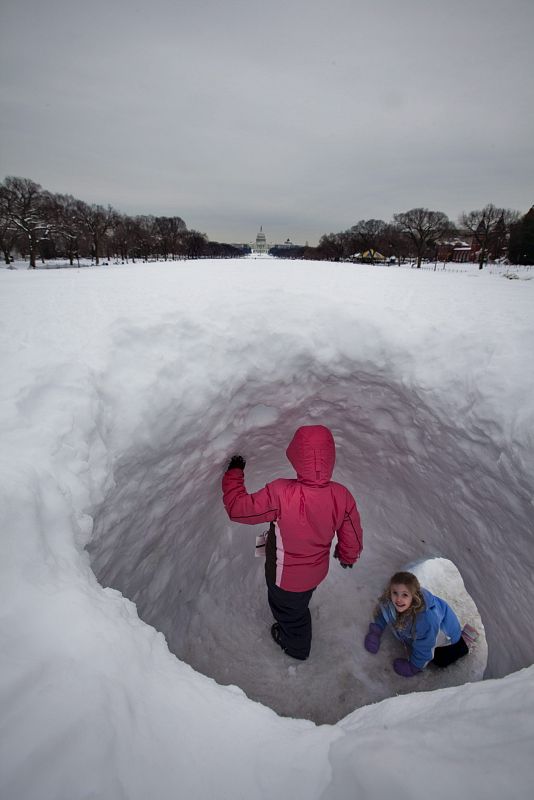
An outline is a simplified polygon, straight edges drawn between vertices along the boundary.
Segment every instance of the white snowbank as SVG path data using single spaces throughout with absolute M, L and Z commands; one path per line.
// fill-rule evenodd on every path
M 169 654 L 162 635 L 138 619 L 135 607 L 115 590 L 134 600 L 143 619 L 155 624 L 181 658 L 221 682 L 236 683 L 283 714 L 332 721 L 362 704 L 396 693 L 463 682 L 476 661 L 469 656 L 437 678 L 428 671 L 415 683 L 395 677 L 382 649 L 380 666 L 360 646 L 376 598 L 391 573 L 408 562 L 439 556 L 456 564 L 480 613 L 489 645 L 489 674 L 500 676 L 533 662 L 531 554 L 534 377 L 530 367 L 534 338 L 534 283 L 498 277 L 253 260 L 145 265 L 52 272 L 0 272 L 3 387 L 0 391 L 1 459 L 2 668 L 1 673 L 2 795 L 11 798 L 156 797 L 342 797 L 360 787 L 364 797 L 383 797 L 386 790 L 409 797 L 467 795 L 524 797 L 532 776 L 533 668 L 499 680 L 394 698 L 356 711 L 334 727 L 281 718 L 234 687 L 221 687 Z M 332 427 L 339 449 L 335 477 L 352 488 L 361 509 L 366 538 L 363 558 L 350 574 L 335 565 L 312 601 L 314 639 L 310 661 L 296 666 L 270 643 L 260 561 L 253 558 L 254 530 L 230 525 L 220 503 L 220 474 L 228 455 L 240 449 L 247 458 L 247 483 L 252 490 L 277 475 L 291 475 L 283 452 L 296 425 L 319 420 Z M 98 577 L 110 590 L 98 585 L 83 547 L 88 544 Z

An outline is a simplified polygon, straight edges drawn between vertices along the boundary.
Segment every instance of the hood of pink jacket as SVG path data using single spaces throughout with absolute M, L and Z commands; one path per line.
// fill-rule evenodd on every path
M 335 463 L 335 444 L 331 431 L 324 426 L 318 425 L 316 426 L 302 426 L 296 432 L 286 451 L 286 455 L 297 473 L 298 480 L 308 485 L 326 485 L 331 479 Z

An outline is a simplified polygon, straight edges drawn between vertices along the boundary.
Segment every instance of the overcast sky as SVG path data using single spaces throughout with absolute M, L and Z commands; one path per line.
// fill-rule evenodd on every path
M 534 0 L 165 0 L 0 0 L 0 180 L 9 174 L 32 178 L 51 191 L 69 193 L 90 203 L 108 204 L 125 213 L 180 214 L 188 225 L 219 241 L 251 241 L 262 224 L 270 243 L 282 241 L 316 244 L 321 234 L 346 229 L 362 218 L 390 219 L 393 213 L 420 206 L 446 212 L 454 220 L 462 210 L 479 209 L 489 202 L 524 212 L 534 203 Z

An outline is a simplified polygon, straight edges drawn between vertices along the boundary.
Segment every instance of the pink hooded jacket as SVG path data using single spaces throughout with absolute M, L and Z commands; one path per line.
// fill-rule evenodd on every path
M 362 552 L 363 536 L 359 513 L 351 493 L 341 484 L 331 481 L 335 460 L 335 445 L 331 431 L 323 426 L 305 426 L 298 429 L 285 453 L 297 473 L 297 479 L 278 479 L 267 484 L 263 489 L 251 494 L 246 492 L 243 470 L 236 468 L 228 470 L 222 479 L 223 501 L 230 520 L 247 524 L 275 522 L 276 542 L 276 585 L 288 591 L 300 592 L 315 588 L 326 576 L 328 571 L 331 543 L 336 532 L 338 540 L 338 557 L 343 563 L 354 564 Z

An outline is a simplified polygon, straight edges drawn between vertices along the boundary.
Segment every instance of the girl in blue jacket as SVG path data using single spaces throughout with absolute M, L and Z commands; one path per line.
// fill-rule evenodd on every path
M 398 572 L 393 575 L 388 586 L 379 600 L 374 621 L 370 624 L 364 643 L 366 650 L 373 654 L 378 652 L 381 636 L 386 627 L 390 627 L 394 635 L 410 649 L 410 658 L 396 658 L 393 663 L 394 671 L 404 677 L 412 677 L 425 668 L 429 662 L 439 667 L 445 667 L 454 662 L 469 652 L 467 645 L 462 636 L 462 631 L 457 616 L 446 602 L 420 586 L 417 577 L 409 572 Z

